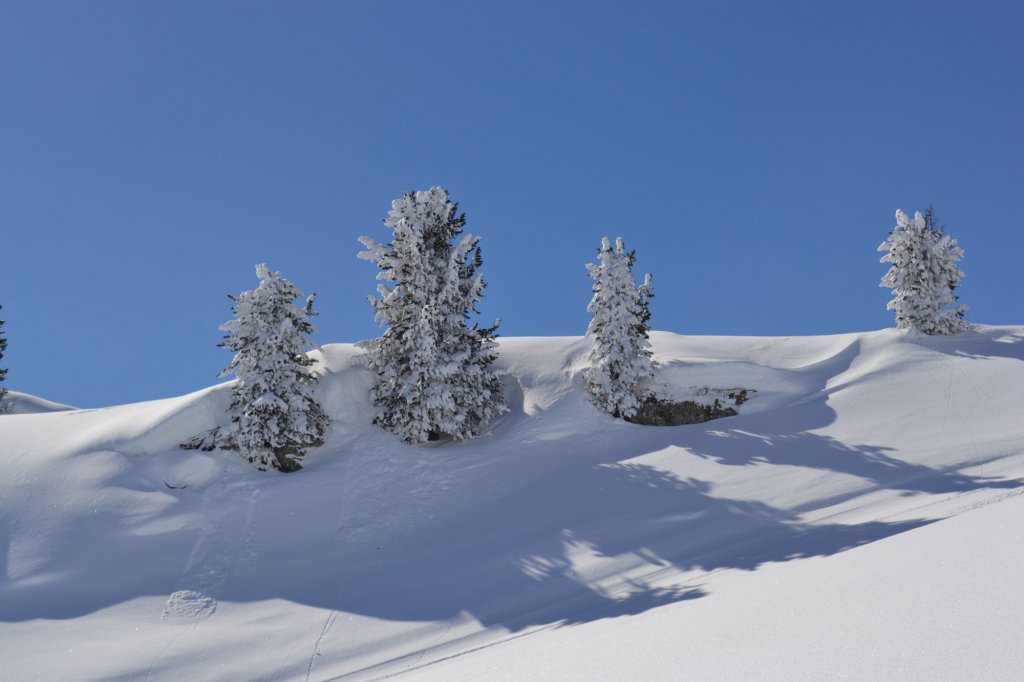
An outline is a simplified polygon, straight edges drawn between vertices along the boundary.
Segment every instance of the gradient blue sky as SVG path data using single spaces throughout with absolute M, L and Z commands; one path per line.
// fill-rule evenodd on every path
M 379 334 L 366 298 L 375 288 L 373 265 L 356 260 L 357 236 L 389 237 L 381 222 L 392 200 L 406 190 L 445 185 L 468 215 L 467 229 L 482 236 L 488 290 L 482 309 L 485 321 L 501 316 L 503 335 L 576 335 L 586 330 L 589 283 L 585 269 L 603 235 L 621 235 L 638 253 L 638 269 L 654 273 L 653 327 L 688 334 L 797 335 L 866 330 L 891 326 L 876 248 L 892 226 L 895 209 L 922 210 L 930 203 L 966 252 L 961 297 L 978 323 L 1023 323 L 1021 205 L 1024 173 L 1024 4 L 1011 2 L 494 2 L 482 0 L 415 2 L 60 2 L 1 0 L 0 5 L 0 316 L 6 319 L 8 387 L 84 407 L 177 395 L 212 384 L 231 354 L 216 347 L 231 310 L 225 294 L 255 287 L 254 264 L 263 261 L 318 297 L 320 343 L 361 340 Z

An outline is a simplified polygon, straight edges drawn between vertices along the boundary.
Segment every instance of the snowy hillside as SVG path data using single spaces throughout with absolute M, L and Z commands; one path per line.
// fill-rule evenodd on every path
M 7 391 L 4 396 L 3 401 L 4 413 L 11 414 L 23 414 L 72 410 L 76 408 L 67 405 L 56 403 L 31 395 L 14 391 Z
M 499 361 L 511 410 L 479 440 L 411 447 L 373 425 L 363 351 L 351 345 L 328 345 L 318 352 L 321 402 L 332 419 L 325 446 L 309 451 L 298 474 L 260 473 L 231 453 L 183 451 L 176 444 L 221 422 L 230 395 L 225 384 L 179 398 L 116 407 L 0 416 L 0 679 L 290 680 L 373 679 L 405 673 L 412 679 L 1024 679 L 1024 588 L 1024 327 L 980 327 L 961 335 L 940 339 L 888 331 L 803 338 L 691 337 L 652 333 L 661 378 L 683 396 L 693 387 L 745 387 L 758 391 L 737 416 L 693 426 L 645 428 L 598 413 L 582 388 L 588 345 L 580 338 L 502 338 Z

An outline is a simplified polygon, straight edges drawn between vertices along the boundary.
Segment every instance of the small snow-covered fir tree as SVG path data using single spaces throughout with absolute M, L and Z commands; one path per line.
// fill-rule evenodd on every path
M 227 334 L 220 346 L 237 352 L 230 364 L 220 375 L 234 374 L 238 379 L 232 389 L 231 426 L 194 439 L 184 446 L 211 449 L 216 446 L 238 449 L 243 456 L 263 469 L 268 466 L 287 472 L 301 469 L 300 460 L 307 448 L 321 444 L 329 419 L 314 397 L 315 374 L 309 369 L 316 361 L 306 355 L 306 349 L 314 346 L 307 337 L 316 330 L 308 319 L 316 314 L 312 308 L 315 294 L 308 297 L 304 307 L 297 307 L 293 301 L 303 293 L 278 272 L 273 272 L 263 263 L 255 267 L 261 284 L 255 289 L 231 297 L 235 318 L 219 328 Z
M 444 188 L 434 187 L 429 190 L 410 192 L 395 200 L 384 224 L 393 230 L 393 241 L 383 245 L 366 236 L 358 240 L 367 248 L 358 257 L 378 264 L 378 296 L 369 298 L 376 311 L 376 319 L 386 329 L 381 338 L 370 344 L 369 363 L 379 376 L 372 395 L 379 412 L 373 421 L 407 442 L 417 443 L 446 437 L 463 440 L 477 436 L 490 420 L 506 410 L 499 377 L 493 371 L 496 323 L 493 327 L 466 326 L 486 286 L 481 271 L 482 259 L 478 237 L 463 232 L 465 218 Z
M 591 367 L 583 374 L 595 403 L 604 411 L 616 417 L 632 417 L 649 394 L 646 385 L 655 374 L 648 337 L 649 301 L 653 294 L 650 274 L 645 275 L 643 284 L 637 286 L 632 274 L 635 251 L 626 252 L 622 238 L 617 238 L 613 247 L 608 238 L 603 238 L 598 254 L 598 263 L 586 265 L 593 280 L 593 297 L 586 309 L 593 315 L 586 335 L 594 341 L 590 355 Z
M 0 367 L 0 414 L 3 414 L 5 410 L 5 405 L 3 404 L 3 400 L 8 390 L 2 385 L 6 378 L 7 370 Z M 7 347 L 7 341 L 4 335 L 2 328 L 5 322 L 4 320 L 0 320 L 0 360 L 2 360 Z
M 897 328 L 917 330 L 926 334 L 949 335 L 965 330 L 968 326 L 964 319 L 967 308 L 963 305 L 955 305 L 958 299 L 954 292 L 965 275 L 957 265 L 964 255 L 956 240 L 949 237 L 936 224 L 934 211 L 930 208 L 924 217 L 919 211 L 912 219 L 899 209 L 896 213 L 896 225 L 885 242 L 880 245 L 878 250 L 886 253 L 880 260 L 884 263 L 890 263 L 891 267 L 881 280 L 880 286 L 892 289 L 893 297 L 886 308 L 895 312 Z

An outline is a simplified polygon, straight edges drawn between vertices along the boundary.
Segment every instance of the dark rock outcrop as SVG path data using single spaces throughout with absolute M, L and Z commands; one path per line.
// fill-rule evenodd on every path
M 632 423 L 656 426 L 670 426 L 701 423 L 720 418 L 737 415 L 737 411 L 718 397 L 708 404 L 687 400 L 677 402 L 651 396 L 643 402 L 636 414 L 625 419 Z M 722 390 L 707 389 L 707 393 L 715 393 L 721 395 L 735 406 L 739 406 L 748 400 L 755 390 L 738 388 Z

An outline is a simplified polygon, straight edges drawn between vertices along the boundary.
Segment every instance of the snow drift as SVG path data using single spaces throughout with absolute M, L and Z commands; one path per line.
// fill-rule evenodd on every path
M 1024 327 L 980 326 L 955 337 L 937 338 L 891 331 L 799 338 L 688 337 L 653 332 L 652 344 L 661 379 L 683 396 L 696 387 L 746 387 L 758 391 L 737 416 L 688 427 L 644 427 L 612 419 L 589 403 L 582 376 L 590 346 L 581 338 L 502 338 L 498 363 L 510 410 L 475 441 L 410 447 L 374 425 L 364 352 L 353 345 L 329 345 L 318 351 L 319 399 L 332 420 L 324 446 L 309 451 L 299 474 L 260 473 L 230 452 L 181 451 L 177 444 L 222 422 L 231 393 L 228 383 L 179 398 L 109 408 L 0 416 L 0 679 L 371 679 L 402 673 L 436 679 L 523 678 L 957 678 L 1020 679 L 1024 662 L 1015 638 L 1024 622 L 1019 570 L 1024 560 L 1024 418 Z
M 3 397 L 3 404 L 4 412 L 0 414 L 25 414 L 71 410 L 76 409 L 74 407 L 50 401 L 31 395 L 14 391 L 6 391 Z

